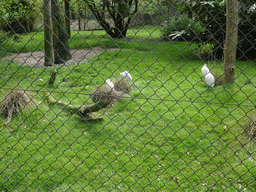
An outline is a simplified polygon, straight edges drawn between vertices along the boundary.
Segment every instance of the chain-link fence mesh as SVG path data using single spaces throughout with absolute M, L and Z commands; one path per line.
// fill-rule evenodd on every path
M 1 86 L 0 165 L 0 191 L 240 191 L 256 191 L 255 110 L 255 65 L 256 11 L 254 1 L 226 1 L 235 4 L 234 13 L 230 19 L 238 28 L 227 34 L 227 10 L 225 1 L 181 1 L 147 0 L 100 1 L 94 0 L 2 0 L 0 4 L 0 57 Z M 230 52 L 236 49 L 236 58 L 235 65 L 226 62 L 224 52 L 225 40 L 237 32 L 237 40 L 231 39 L 234 45 Z M 237 23 L 231 19 L 237 16 Z M 230 76 L 228 83 L 225 76 Z

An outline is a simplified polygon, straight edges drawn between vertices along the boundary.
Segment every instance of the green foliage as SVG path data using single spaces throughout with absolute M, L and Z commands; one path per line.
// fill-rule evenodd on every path
M 239 26 L 238 37 L 237 54 L 237 58 L 239 59 L 248 60 L 248 59 L 252 60 L 256 59 L 256 37 L 256 8 L 254 4 L 254 7 L 247 3 L 241 3 L 241 9 L 242 13 L 240 13 L 239 18 Z
M 204 34 L 201 34 L 200 39 L 201 42 L 210 43 L 214 44 L 214 48 L 213 55 L 217 58 L 222 58 L 223 52 L 223 45 L 225 38 L 225 33 L 226 27 L 225 25 L 226 21 L 225 12 L 226 14 L 225 4 L 216 2 L 214 1 L 198 1 L 200 2 L 190 1 L 192 2 L 185 3 L 184 2 L 183 11 L 188 12 L 192 12 L 196 15 L 195 19 L 199 21 L 205 29 L 205 30 Z
M 4 0 L 0 2 L 0 8 L 1 6 L 0 13 L 0 24 L 2 29 L 6 31 L 10 31 L 14 33 L 24 33 L 33 31 L 34 27 L 34 23 L 41 11 L 39 10 L 43 7 L 39 0 L 34 1 L 32 0 Z
M 111 37 L 116 38 L 120 38 L 125 37 L 130 24 L 131 20 L 133 16 L 137 11 L 138 5 L 138 0 L 113 0 L 115 1 L 107 0 L 100 1 L 94 0 L 84 0 L 87 4 L 91 11 L 95 16 L 99 23 L 103 28 Z M 110 15 L 113 22 L 114 27 L 111 27 L 110 22 L 107 21 L 105 17 L 106 13 Z
M 112 14 L 120 14 L 120 16 L 124 19 L 131 16 L 133 11 L 133 9 L 132 11 L 133 6 L 129 5 L 129 1 L 121 0 L 123 1 L 117 0 L 112 1 L 108 0 L 103 0 L 102 6 L 107 8 L 103 10 L 105 11 L 109 10 L 109 13 Z
M 1 59 L 4 55 L 5 56 L 8 51 L 4 49 L 4 48 L 11 38 L 11 33 L 4 32 L 3 30 L 0 30 L 0 57 Z
M 139 3 L 138 8 L 138 12 L 142 13 L 153 14 L 159 9 L 159 5 L 160 7 L 162 3 L 163 5 L 164 1 L 162 0 L 140 0 Z
M 226 6 L 225 1 L 190 1 L 185 3 L 180 6 L 180 10 L 189 13 L 193 12 L 196 20 L 200 21 L 200 22 L 205 29 L 205 31 L 200 37 L 200 41 L 207 43 L 212 43 L 214 47 L 211 53 L 216 59 L 223 59 L 223 49 L 225 40 L 226 24 Z M 237 58 L 240 59 L 256 59 L 256 47 L 254 46 L 256 42 L 255 38 L 256 34 L 255 22 L 256 18 L 256 13 L 255 9 L 252 9 L 253 5 L 252 1 L 239 1 L 239 29 L 238 33 Z
M 200 22 L 194 20 L 185 15 L 179 15 L 181 16 L 177 16 L 171 17 L 163 31 L 163 39 L 166 40 L 176 40 L 193 41 L 197 41 L 204 32 L 206 30 L 201 26 Z

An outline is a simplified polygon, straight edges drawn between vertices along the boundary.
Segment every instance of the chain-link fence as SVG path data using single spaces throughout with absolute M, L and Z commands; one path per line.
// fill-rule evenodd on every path
M 0 73 L 1 101 L 0 150 L 0 191 L 256 191 L 255 110 L 255 98 L 256 14 L 254 1 L 175 1 L 153 0 L 106 1 L 88 0 L 2 0 L 0 4 Z

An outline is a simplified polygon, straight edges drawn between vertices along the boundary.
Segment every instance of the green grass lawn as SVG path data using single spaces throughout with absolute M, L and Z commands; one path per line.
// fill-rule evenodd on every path
M 149 28 L 128 30 L 127 39 L 114 40 L 107 36 L 104 31 L 82 32 L 73 32 L 69 48 L 88 48 L 96 46 L 111 48 L 122 48 L 122 51 L 105 52 L 81 64 L 68 67 L 57 67 L 58 72 L 55 84 L 51 86 L 47 84 L 52 68 L 38 68 L 22 67 L 5 59 L 1 60 L 0 70 L 1 100 L 8 94 L 10 88 L 23 88 L 29 90 L 35 104 L 29 111 L 22 111 L 20 115 L 15 115 L 8 126 L 0 125 L 0 191 L 139 191 L 236 191 L 241 190 L 256 191 L 256 160 L 255 144 L 247 138 L 246 129 L 254 117 L 255 95 L 255 62 L 237 62 L 235 83 L 208 89 L 202 78 L 201 69 L 204 62 L 196 58 L 192 50 L 197 46 L 184 42 L 160 42 L 161 29 Z M 51 91 L 53 96 L 58 99 L 76 105 L 91 104 L 90 94 L 98 87 L 104 86 L 107 78 L 114 80 L 125 69 L 133 75 L 133 89 L 128 96 L 110 108 L 100 111 L 104 121 L 88 122 L 58 105 L 49 105 L 45 98 L 45 91 Z M 21 36 L 19 41 L 11 41 L 4 46 L 7 52 L 30 51 L 43 50 L 43 33 L 32 33 Z M 216 76 L 222 73 L 222 62 L 206 62 Z M 7 119 L 1 116 L 0 120 L 4 123 Z

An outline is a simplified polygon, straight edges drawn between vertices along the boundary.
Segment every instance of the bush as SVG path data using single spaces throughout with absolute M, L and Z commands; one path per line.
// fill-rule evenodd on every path
M 0 2 L 0 25 L 1 29 L 7 32 L 11 31 L 13 33 L 25 33 L 30 32 L 34 30 L 34 23 L 36 19 L 40 12 L 41 7 L 40 2 L 39 0 L 34 1 L 32 0 L 4 0 Z
M 200 35 L 200 41 L 206 43 L 212 43 L 213 45 L 213 49 L 211 53 L 213 57 L 220 59 L 223 57 L 223 47 L 225 39 L 225 33 L 226 27 L 225 22 L 226 24 L 226 19 L 225 15 L 226 11 L 225 4 L 217 2 L 212 1 L 210 2 L 199 1 L 197 2 L 190 2 L 186 4 L 184 4 L 183 11 L 191 13 L 192 12 L 194 13 L 195 17 L 195 19 L 201 23 L 201 24 L 205 29 L 205 33 Z
M 198 37 L 205 31 L 203 27 L 201 26 L 199 22 L 196 22 L 192 19 L 185 15 L 181 15 L 179 16 L 175 16 L 171 18 L 170 19 L 163 31 L 163 39 L 166 40 L 175 40 L 194 41 L 198 41 Z
M 202 1 L 192 2 L 192 0 L 189 4 L 188 1 L 182 8 L 183 11 L 188 12 L 193 12 L 196 20 L 200 21 L 201 25 L 206 29 L 204 33 L 200 35 L 200 41 L 206 43 L 213 43 L 213 49 L 211 53 L 214 58 L 219 59 L 223 59 L 223 50 L 225 41 L 226 23 L 226 8 L 225 1 L 219 2 L 215 1 L 206 2 Z M 237 59 L 256 59 L 256 49 L 255 45 L 256 29 L 255 25 L 256 23 L 256 10 L 251 8 L 254 7 L 250 4 L 239 2 L 239 23 L 237 53 Z
M 9 31 L 9 33 L 5 32 L 2 30 L 0 30 L 0 59 L 6 55 L 7 53 L 5 49 L 4 48 L 5 44 L 9 41 L 7 40 L 12 37 L 12 35 Z
M 244 11 L 241 11 L 244 13 L 239 15 L 239 27 L 238 36 L 237 55 L 237 59 L 244 60 L 248 60 L 248 59 L 252 60 L 256 59 L 256 12 L 256 11 L 250 8 L 252 8 L 251 6 L 246 8 L 247 7 L 243 5 Z

